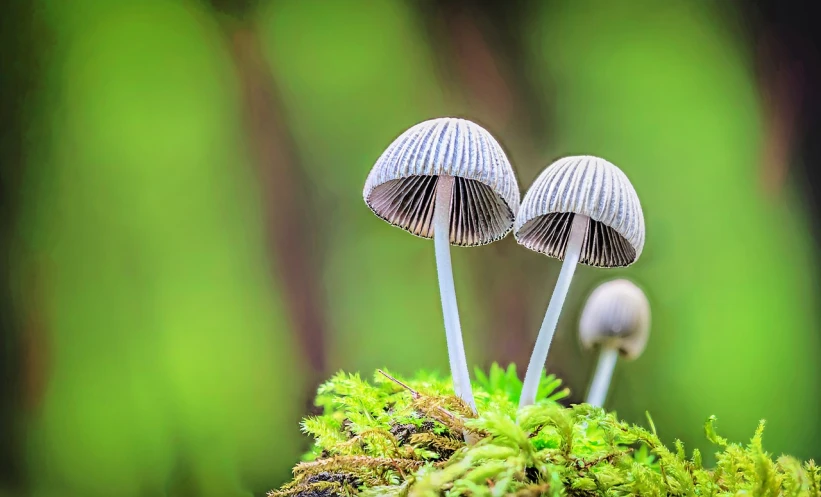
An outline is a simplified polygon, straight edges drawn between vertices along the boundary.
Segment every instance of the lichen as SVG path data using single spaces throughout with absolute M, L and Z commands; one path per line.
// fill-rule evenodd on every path
M 688 454 L 679 440 L 671 451 L 661 443 L 648 414 L 649 429 L 619 420 L 615 414 L 583 403 L 566 407 L 557 402 L 569 393 L 553 375 L 542 377 L 537 404 L 518 410 L 518 396 L 522 385 L 512 364 L 506 370 L 494 364 L 487 374 L 477 370 L 473 387 L 479 416 L 451 392 L 451 383 L 425 372 L 403 382 L 380 370 L 369 383 L 356 374 L 338 373 L 319 388 L 316 402 L 324 414 L 303 420 L 302 429 L 316 440 L 310 452 L 294 468 L 294 479 L 268 496 L 275 497 L 390 496 L 424 497 L 445 496 L 552 496 L 639 495 L 643 496 L 740 495 L 821 497 L 821 470 L 813 461 L 801 462 L 789 456 L 774 458 L 762 448 L 763 420 L 748 445 L 731 443 L 717 434 L 715 417 L 707 420 L 704 433 L 716 447 L 716 467 L 704 469 L 698 449 Z M 475 443 L 466 445 L 466 436 Z

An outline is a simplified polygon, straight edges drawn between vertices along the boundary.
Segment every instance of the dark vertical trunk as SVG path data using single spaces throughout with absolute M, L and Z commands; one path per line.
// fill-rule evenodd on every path
M 28 123 L 28 94 L 34 90 L 34 59 L 36 55 L 33 42 L 32 5 L 26 1 L 14 1 L 4 4 L 0 24 L 0 205 L 0 490 L 18 490 L 23 482 L 23 457 L 20 408 L 23 395 L 21 379 L 23 375 L 22 332 L 14 303 L 21 300 L 13 289 L 11 260 L 14 252 L 14 233 L 18 210 L 18 188 L 25 163 L 24 146 Z
M 313 214 L 309 186 L 303 174 L 290 131 L 286 125 L 274 78 L 266 61 L 256 31 L 240 22 L 229 21 L 224 23 L 227 40 L 241 85 L 248 144 L 262 190 L 272 261 L 296 341 L 301 347 L 305 361 L 304 370 L 309 383 L 306 395 L 309 402 L 326 369 L 325 338 L 327 324 L 324 313 L 324 297 L 322 289 L 317 217 Z

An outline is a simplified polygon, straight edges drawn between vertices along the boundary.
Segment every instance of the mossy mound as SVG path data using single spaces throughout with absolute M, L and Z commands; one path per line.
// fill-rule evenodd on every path
M 303 420 L 302 429 L 315 438 L 315 446 L 294 469 L 294 480 L 268 495 L 274 497 L 388 496 L 428 497 L 441 496 L 629 496 L 730 496 L 735 495 L 821 497 L 821 469 L 812 461 L 804 463 L 786 455 L 775 459 L 762 448 L 763 421 L 748 445 L 730 443 L 715 433 L 713 417 L 704 425 L 708 439 L 717 446 L 716 468 L 703 469 L 698 449 L 688 456 L 679 440 L 672 452 L 659 441 L 649 417 L 650 430 L 618 420 L 614 414 L 586 404 L 565 407 L 556 402 L 568 394 L 553 375 L 543 377 L 537 404 L 518 410 L 518 400 L 521 384 L 512 365 L 506 370 L 494 365 L 487 375 L 477 371 L 474 391 L 479 417 L 451 392 L 451 384 L 425 372 L 404 382 L 378 371 L 372 384 L 353 374 L 339 373 L 320 387 L 316 401 L 325 414 Z M 465 436 L 476 442 L 466 446 Z

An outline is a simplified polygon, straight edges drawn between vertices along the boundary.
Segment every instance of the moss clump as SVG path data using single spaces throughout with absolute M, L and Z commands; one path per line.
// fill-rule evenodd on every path
M 506 370 L 494 365 L 487 375 L 477 370 L 474 393 L 480 415 L 476 418 L 461 400 L 450 394 L 450 384 L 430 374 L 420 374 L 404 383 L 378 371 L 372 384 L 353 374 L 339 373 L 320 387 L 316 401 L 325 413 L 303 420 L 302 429 L 315 438 L 315 446 L 294 469 L 294 480 L 268 496 L 297 497 L 364 496 L 478 496 L 639 495 L 643 496 L 740 495 L 821 497 L 821 469 L 811 461 L 804 463 L 786 455 L 774 460 L 762 447 L 763 421 L 748 445 L 733 444 L 716 434 L 713 417 L 705 425 L 706 436 L 718 449 L 716 468 L 704 469 L 697 449 L 688 456 L 680 440 L 671 451 L 660 442 L 648 415 L 650 430 L 618 420 L 614 414 L 585 404 L 564 407 L 556 401 L 568 395 L 554 376 L 543 376 L 537 404 L 518 411 L 518 398 L 521 384 L 512 365 Z M 464 443 L 465 433 L 478 441 L 469 447 Z

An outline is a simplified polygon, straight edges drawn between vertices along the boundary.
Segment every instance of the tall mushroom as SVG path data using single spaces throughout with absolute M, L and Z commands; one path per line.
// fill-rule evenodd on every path
M 577 263 L 600 267 L 621 267 L 630 265 L 638 259 L 644 246 L 645 234 L 644 218 L 638 197 L 630 181 L 618 167 L 603 159 L 591 156 L 571 156 L 556 161 L 541 173 L 524 197 L 515 221 L 514 234 L 518 243 L 530 249 L 564 261 L 545 315 L 527 370 L 520 400 L 520 407 L 535 403 L 538 386 L 558 321 Z
M 585 348 L 600 347 L 600 353 L 598 362 L 588 394 L 587 403 L 601 407 L 605 401 L 614 368 L 620 354 L 627 360 L 634 360 L 643 352 L 649 336 L 650 324 L 650 308 L 648 300 L 643 291 L 633 283 L 625 279 L 617 279 L 602 284 L 593 291 L 588 299 L 580 319 L 579 330 L 580 341 Z
M 450 366 L 455 393 L 475 410 L 475 406 L 463 344 L 452 271 L 449 246 L 479 246 L 501 239 L 511 231 L 520 199 L 518 185 L 512 168 L 502 148 L 490 133 L 472 121 L 456 118 L 437 118 L 414 125 L 394 140 L 377 160 L 366 181 L 363 194 L 365 202 L 378 217 L 419 237 L 433 238 Z

